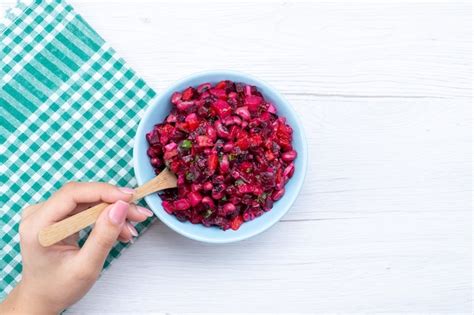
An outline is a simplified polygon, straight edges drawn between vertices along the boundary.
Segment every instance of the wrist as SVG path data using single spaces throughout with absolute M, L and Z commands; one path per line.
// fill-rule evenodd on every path
M 38 296 L 28 291 L 28 287 L 24 283 L 20 282 L 12 291 L 0 306 L 0 314 L 42 314 L 47 315 L 60 313 L 62 310 L 55 308 L 47 303 Z

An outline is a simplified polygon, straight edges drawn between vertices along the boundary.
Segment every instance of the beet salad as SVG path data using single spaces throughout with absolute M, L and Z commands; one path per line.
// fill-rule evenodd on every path
M 146 136 L 149 146 L 147 153 L 157 175 L 166 167 L 177 175 L 179 187 L 159 192 L 164 210 L 179 220 L 207 226 L 216 226 L 224 230 L 230 229 L 237 230 L 243 222 L 251 220 L 271 210 L 273 203 L 281 198 L 285 192 L 285 184 L 293 175 L 295 168 L 293 161 L 298 155 L 292 146 L 292 129 L 286 122 L 285 117 L 279 117 L 275 105 L 266 100 L 255 86 L 225 80 L 214 85 L 206 83 L 174 93 L 171 98 L 172 110 L 163 122 L 157 124 Z

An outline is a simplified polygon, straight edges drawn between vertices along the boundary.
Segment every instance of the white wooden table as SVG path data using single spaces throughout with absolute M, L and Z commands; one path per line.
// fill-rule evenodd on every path
M 69 309 L 70 314 L 120 313 L 251 312 L 472 312 L 472 233 L 471 105 L 472 51 L 471 6 L 470 2 L 422 3 L 369 3 L 339 2 L 331 4 L 281 2 L 181 2 L 72 0 L 76 10 L 158 91 L 179 78 L 200 70 L 226 68 L 248 72 L 271 83 L 289 99 L 303 120 L 310 150 L 310 162 L 306 183 L 296 203 L 283 220 L 264 234 L 236 244 L 217 246 L 204 244 L 185 239 L 158 222 L 113 264 L 84 299 Z

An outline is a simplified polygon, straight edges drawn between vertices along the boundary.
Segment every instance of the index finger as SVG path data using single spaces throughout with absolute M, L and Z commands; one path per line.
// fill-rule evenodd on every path
M 101 183 L 97 182 L 91 183 L 69 182 L 51 196 L 43 205 L 41 214 L 45 221 L 50 222 L 50 223 L 59 221 L 64 218 L 74 210 L 79 204 L 100 202 L 113 203 L 119 200 L 127 201 L 131 201 L 134 191 L 133 189 L 117 187 L 107 183 Z

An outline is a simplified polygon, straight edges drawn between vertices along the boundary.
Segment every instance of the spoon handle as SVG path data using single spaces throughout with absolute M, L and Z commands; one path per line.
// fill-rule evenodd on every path
M 38 238 L 40 244 L 45 247 L 50 246 L 76 233 L 94 223 L 102 212 L 109 204 L 105 203 L 101 203 L 90 208 L 40 230 Z M 176 176 L 167 169 L 165 169 L 157 176 L 148 182 L 137 188 L 132 200 L 134 202 L 152 193 L 165 189 L 177 187 Z

